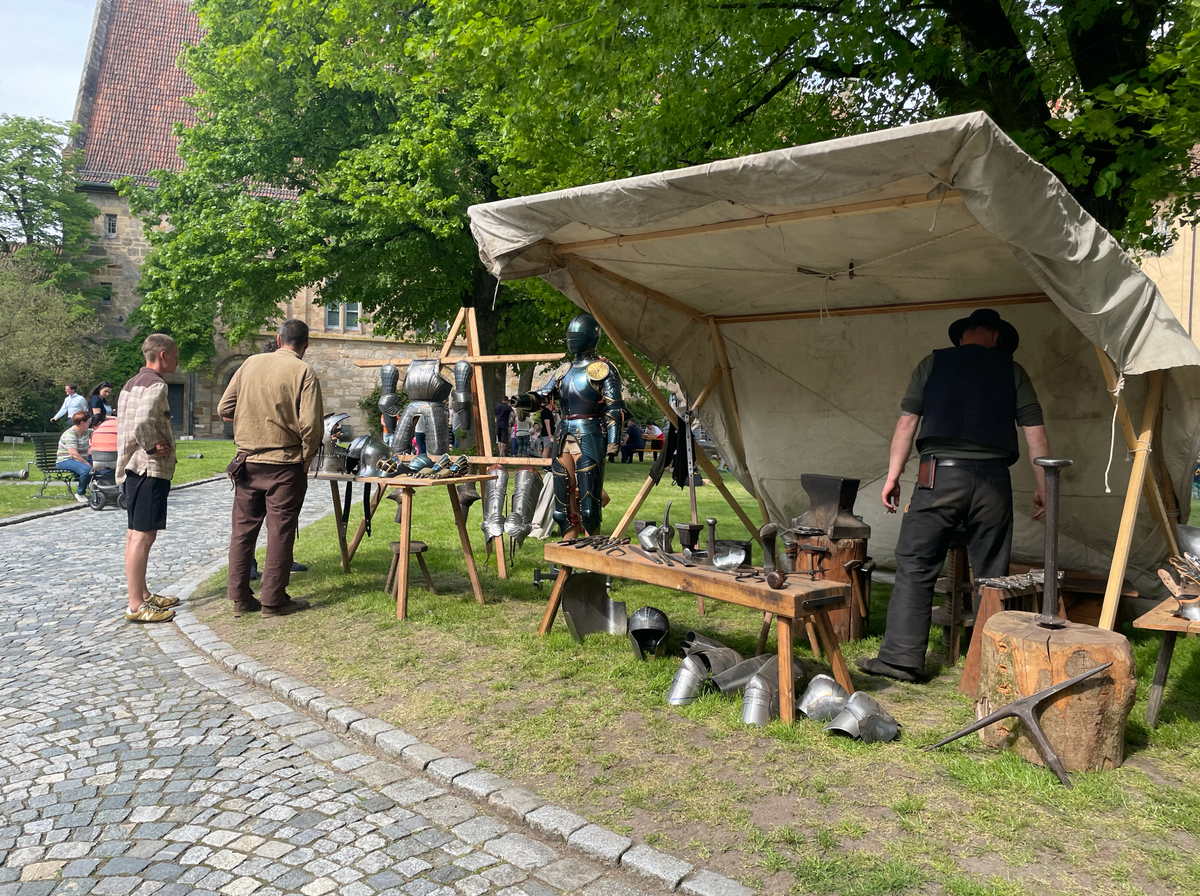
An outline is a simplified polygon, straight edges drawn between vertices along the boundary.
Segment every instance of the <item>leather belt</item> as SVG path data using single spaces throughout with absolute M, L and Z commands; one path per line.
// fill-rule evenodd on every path
M 936 466 L 954 467 L 975 468 L 999 465 L 1006 467 L 1009 466 L 1004 459 L 1000 458 L 979 459 L 957 458 L 950 458 L 936 457 Z

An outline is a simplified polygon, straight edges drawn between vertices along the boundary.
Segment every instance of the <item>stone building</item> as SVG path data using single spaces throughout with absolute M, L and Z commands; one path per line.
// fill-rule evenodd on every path
M 140 300 L 137 290 L 141 266 L 149 250 L 141 221 L 131 215 L 127 201 L 116 193 L 111 184 L 128 175 L 150 185 L 149 171 L 181 169 L 173 127 L 176 122 L 191 124 L 196 116 L 184 100 L 195 88 L 176 63 L 185 44 L 198 43 L 203 32 L 187 0 L 98 0 L 73 119 L 81 128 L 76 144 L 84 150 L 85 162 L 77 173 L 78 187 L 100 211 L 93 228 L 99 240 L 95 253 L 108 261 L 96 280 L 109 288 L 97 311 L 108 336 L 128 337 L 125 321 Z M 283 316 L 303 319 L 311 327 L 310 348 L 306 356 L 321 380 L 326 412 L 348 412 L 354 432 L 365 432 L 366 416 L 357 404 L 378 382 L 378 370 L 355 368 L 354 360 L 428 356 L 441 347 L 373 338 L 370 322 L 361 318 L 357 304 L 327 308 L 315 303 L 315 289 L 302 290 L 280 309 Z M 272 337 L 265 332 L 255 345 L 230 346 L 217 335 L 217 354 L 203 370 L 169 376 L 172 415 L 178 434 L 217 438 L 231 431 L 215 412 L 222 391 L 244 359 L 261 348 Z

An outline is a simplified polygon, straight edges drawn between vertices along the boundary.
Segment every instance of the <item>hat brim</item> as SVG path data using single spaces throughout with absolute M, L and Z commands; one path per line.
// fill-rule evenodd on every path
M 1019 333 L 1013 325 L 1002 319 L 998 319 L 995 324 L 989 323 L 972 322 L 972 318 L 968 317 L 957 320 L 949 327 L 948 334 L 953 345 L 958 347 L 965 332 L 969 326 L 985 326 L 996 329 L 1001 333 L 996 348 L 1011 354 L 1015 353 L 1019 343 Z

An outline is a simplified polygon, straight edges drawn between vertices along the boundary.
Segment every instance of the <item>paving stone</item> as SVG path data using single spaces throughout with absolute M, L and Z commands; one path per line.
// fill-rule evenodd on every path
M 426 744 L 418 742 L 405 748 L 400 755 L 401 761 L 418 770 L 424 770 L 432 761 L 443 758 L 447 755 L 436 748 Z
M 348 706 L 344 706 L 330 710 L 326 717 L 327 723 L 335 730 L 340 733 L 346 733 L 352 723 L 367 718 L 364 714 Z
M 512 786 L 512 782 L 493 773 L 476 769 L 457 776 L 452 781 L 454 788 L 465 791 L 477 799 L 485 799 L 491 794 L 506 787 Z
M 752 890 L 729 878 L 706 870 L 701 870 L 684 879 L 680 885 L 680 890 L 690 896 L 753 896 Z
M 545 805 L 546 801 L 531 791 L 518 787 L 506 787 L 491 794 L 488 798 L 488 802 L 499 810 L 518 819 L 522 819 L 531 812 Z
M 577 890 L 597 879 L 603 873 L 600 869 L 588 863 L 574 858 L 568 857 L 552 863 L 534 872 L 534 876 L 557 889 L 566 892 Z
M 560 858 L 559 854 L 548 846 L 521 834 L 509 833 L 484 844 L 483 849 L 512 865 L 525 871 L 529 871 L 535 868 L 543 867 Z
M 375 718 L 365 717 L 351 723 L 348 728 L 348 733 L 352 739 L 374 746 L 378 735 L 394 730 L 394 726 Z
M 568 845 L 579 849 L 591 857 L 609 865 L 616 865 L 623 853 L 631 847 L 632 839 L 594 824 L 589 824 L 572 834 L 568 839 Z
M 437 759 L 429 763 L 425 770 L 426 774 L 435 779 L 444 783 L 449 783 L 459 775 L 475 770 L 476 766 L 472 763 L 453 757 Z
M 454 796 L 442 796 L 422 803 L 419 810 L 422 815 L 434 824 L 447 827 L 459 824 L 479 814 L 474 805 Z
M 508 827 L 498 819 L 488 816 L 477 816 L 452 828 L 450 832 L 467 844 L 477 844 L 494 839 L 508 832 Z
M 400 729 L 394 729 L 376 736 L 376 746 L 390 757 L 399 757 L 403 750 L 409 747 L 420 743 L 419 739 Z
M 588 824 L 587 819 L 558 806 L 546 805 L 531 812 L 525 816 L 525 820 L 534 830 L 566 840 L 576 831 Z
M 610 878 L 602 877 L 585 888 L 582 892 L 583 896 L 649 896 L 643 891 L 626 885 Z
M 384 788 L 381 793 L 402 806 L 409 806 L 445 794 L 445 790 L 424 779 L 413 778 L 402 781 Z

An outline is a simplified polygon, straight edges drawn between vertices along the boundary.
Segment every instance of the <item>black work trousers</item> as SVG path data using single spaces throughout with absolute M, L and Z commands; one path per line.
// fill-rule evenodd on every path
M 904 516 L 895 554 L 897 565 L 896 579 L 888 609 L 886 630 L 878 656 L 884 662 L 897 667 L 920 670 L 924 665 L 930 630 L 934 587 L 946 558 L 953 532 L 962 522 L 966 525 L 970 563 L 974 578 L 1007 576 L 1011 552 L 1013 511 L 1010 474 L 1004 461 L 972 461 L 970 466 L 937 466 L 934 489 L 917 489 Z
M 242 477 L 236 482 L 229 553 L 227 596 L 233 601 L 245 601 L 253 596 L 249 584 L 251 567 L 258 537 L 265 520 L 268 533 L 266 558 L 262 574 L 260 599 L 263 606 L 278 606 L 290 600 L 286 592 L 293 562 L 293 548 L 308 481 L 304 464 L 275 464 L 247 462 Z

